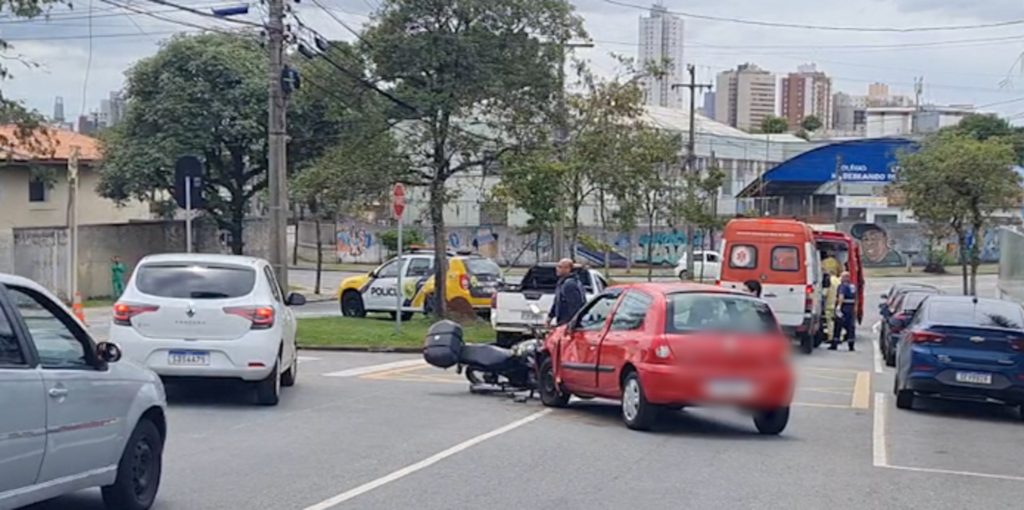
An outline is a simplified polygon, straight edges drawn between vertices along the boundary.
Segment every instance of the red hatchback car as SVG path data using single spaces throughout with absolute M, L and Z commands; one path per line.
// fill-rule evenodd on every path
M 609 288 L 586 305 L 571 323 L 553 331 L 546 339 L 540 371 L 540 393 L 545 406 L 566 407 L 571 395 L 621 400 L 622 418 L 631 429 L 650 429 L 661 410 L 700 405 L 732 405 L 753 412 L 755 425 L 761 434 L 780 434 L 787 424 L 794 387 L 794 375 L 790 357 L 790 343 L 767 304 L 751 296 L 720 287 L 681 283 L 646 283 Z

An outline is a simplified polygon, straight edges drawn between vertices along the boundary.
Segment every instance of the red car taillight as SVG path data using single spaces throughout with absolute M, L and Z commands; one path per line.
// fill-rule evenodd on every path
M 944 335 L 926 331 L 913 331 L 910 335 L 910 340 L 915 343 L 943 343 L 944 339 Z
M 655 337 L 650 344 L 650 348 L 647 354 L 647 361 L 651 363 L 668 363 L 672 361 L 674 356 L 671 348 L 667 340 L 663 337 Z
M 813 285 L 807 285 L 805 288 L 805 312 L 809 313 L 813 311 L 814 307 L 815 289 Z
M 226 314 L 239 316 L 252 321 L 251 329 L 268 329 L 272 327 L 274 323 L 274 309 L 271 307 L 225 307 L 223 310 Z
M 131 325 L 131 318 L 144 313 L 157 311 L 160 307 L 153 305 L 134 304 L 124 303 L 116 303 L 113 308 L 113 323 L 117 325 L 127 326 Z
M 1018 338 L 1011 338 L 1009 342 L 1012 350 L 1020 352 L 1024 352 L 1024 339 Z M 1024 376 L 1024 372 L 1020 375 Z

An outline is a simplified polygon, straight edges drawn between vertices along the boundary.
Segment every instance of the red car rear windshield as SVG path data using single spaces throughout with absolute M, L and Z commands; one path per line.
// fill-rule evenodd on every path
M 773 333 L 779 329 L 774 316 L 767 304 L 761 301 L 743 296 L 724 294 L 677 293 L 667 296 L 666 315 L 666 333 L 685 333 L 715 331 L 746 333 Z

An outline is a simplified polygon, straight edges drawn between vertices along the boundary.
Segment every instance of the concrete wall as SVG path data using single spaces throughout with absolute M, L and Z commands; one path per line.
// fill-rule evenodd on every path
M 185 225 L 183 221 L 148 221 L 119 224 L 89 225 L 79 227 L 79 261 L 78 268 L 79 290 L 85 298 L 107 296 L 112 293 L 110 267 L 112 257 L 116 255 L 132 270 L 141 258 L 152 253 L 185 252 Z M 14 273 L 37 281 L 62 297 L 68 297 L 68 254 L 66 228 L 14 228 L 12 257 Z M 197 221 L 194 227 L 195 251 L 203 253 L 229 253 L 230 249 L 225 238 L 211 221 Z M 249 220 L 243 232 L 246 254 L 266 258 L 268 251 L 269 224 L 263 220 Z M 0 266 L 4 254 L 0 250 Z
M 46 200 L 42 202 L 29 202 L 29 186 L 32 174 L 27 166 L 0 166 L 0 201 L 3 205 L 4 214 L 0 215 L 0 227 L 20 228 L 29 227 L 54 227 L 67 225 L 68 184 L 66 178 L 66 169 L 62 167 L 53 167 L 58 176 L 53 188 L 47 190 Z M 82 166 L 80 174 L 78 215 L 80 225 L 118 223 L 152 218 L 148 205 L 138 202 L 131 202 L 122 207 L 117 207 L 113 202 L 100 197 L 96 191 L 100 176 L 89 167 Z
M 12 229 L 0 226 L 0 272 L 14 273 L 14 235 Z
M 999 274 L 997 287 L 1000 298 L 1024 303 L 1024 233 L 1005 228 L 999 232 L 1002 249 L 999 262 Z

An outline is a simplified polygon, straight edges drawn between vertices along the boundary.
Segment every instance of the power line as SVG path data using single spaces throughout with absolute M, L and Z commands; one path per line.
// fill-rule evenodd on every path
M 0 19 L 0 25 L 27 24 L 35 24 L 58 25 L 58 23 L 49 23 L 53 21 L 89 20 L 90 16 L 77 13 L 78 12 L 69 12 L 62 16 L 52 15 L 43 17 L 31 18 Z M 105 18 L 113 18 L 125 16 L 145 15 L 146 12 L 158 14 L 165 13 L 172 13 L 179 10 L 173 8 L 165 9 L 156 9 L 151 11 L 127 13 L 123 12 L 110 12 L 113 11 L 120 11 L 121 7 L 111 7 L 106 9 L 98 10 L 99 14 L 95 14 L 90 17 L 94 19 Z M 218 3 L 216 4 L 211 4 L 205 7 L 212 8 L 231 4 Z
M 205 26 L 185 21 L 179 20 L 167 17 L 129 5 L 119 3 L 112 0 L 100 0 L 101 2 L 147 16 L 166 22 L 178 25 L 194 28 L 205 31 L 209 31 L 233 35 L 237 35 L 237 33 L 218 27 Z
M 312 0 L 313 3 L 322 10 L 330 17 L 358 39 L 360 41 L 369 45 L 360 32 L 355 30 L 318 0 Z
M 801 29 L 810 30 L 858 32 L 880 32 L 901 33 L 967 30 L 1004 27 L 1024 24 L 1024 19 L 964 25 L 925 26 L 921 27 L 872 27 L 838 26 L 777 22 L 700 14 L 671 10 L 664 11 L 685 18 L 776 28 Z M 602 0 L 606 3 L 650 12 L 651 7 L 615 0 Z
M 265 29 L 265 25 L 244 20 L 225 16 L 219 16 L 215 14 L 206 12 L 187 6 L 178 4 L 165 0 L 147 0 L 147 1 L 168 7 L 172 7 L 181 11 L 201 16 L 229 22 L 258 28 Z
M 755 49 L 805 49 L 818 50 L 825 49 L 846 50 L 858 50 L 881 49 L 890 50 L 907 48 L 938 47 L 977 43 L 993 43 L 1024 40 L 1024 35 L 981 38 L 959 39 L 898 44 L 847 44 L 829 45 L 815 44 L 810 46 L 805 44 L 728 45 L 708 43 L 697 41 L 691 41 L 686 44 L 700 47 L 716 49 L 734 49 L 738 50 Z M 641 45 L 637 42 L 606 40 L 594 40 L 595 43 L 636 47 Z
M 88 7 L 89 14 L 88 27 L 88 54 L 86 67 L 84 75 L 82 90 L 82 100 L 80 116 L 84 116 L 87 108 L 87 98 L 88 84 L 93 57 L 93 36 L 92 17 L 93 1 L 89 0 Z
M 87 35 L 53 36 L 30 37 L 18 38 L 5 38 L 6 41 L 37 41 L 60 40 L 100 39 L 129 38 L 145 38 L 157 36 L 181 34 L 190 32 L 174 31 L 160 31 L 156 32 L 132 32 L 116 33 L 96 34 L 91 36 Z

